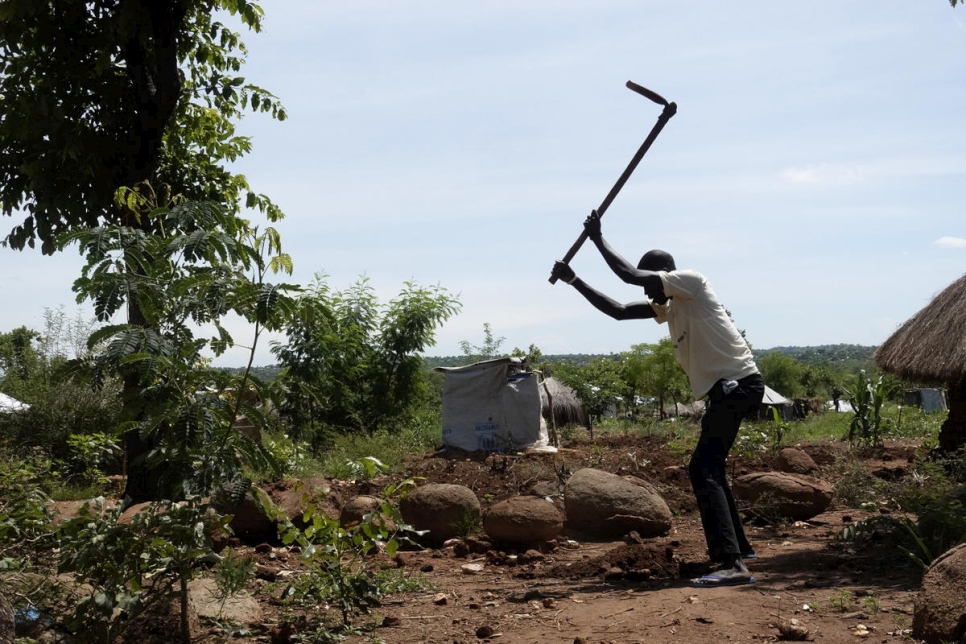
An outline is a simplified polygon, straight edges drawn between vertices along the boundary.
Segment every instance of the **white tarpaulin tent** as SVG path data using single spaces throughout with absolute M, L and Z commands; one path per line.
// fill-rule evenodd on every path
M 774 408 L 778 410 L 783 420 L 791 420 L 794 415 L 794 403 L 766 385 L 762 402 L 760 416 L 765 420 L 772 420 L 772 414 L 770 409 Z
M 0 393 L 0 412 L 20 411 L 28 409 L 29 405 L 18 400 L 6 394 Z
M 541 413 L 541 400 L 537 374 L 525 370 L 524 362 L 519 358 L 500 358 L 458 367 L 437 367 L 444 375 L 442 402 L 442 422 L 443 446 L 472 451 L 539 450 L 556 451 L 550 444 L 545 422 Z

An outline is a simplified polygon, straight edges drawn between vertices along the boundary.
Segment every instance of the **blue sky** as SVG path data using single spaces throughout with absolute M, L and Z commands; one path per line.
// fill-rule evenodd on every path
M 549 270 L 579 235 L 584 217 L 598 206 L 660 115 L 661 108 L 623 87 L 630 79 L 677 103 L 678 110 L 604 217 L 604 236 L 631 261 L 655 246 L 675 254 L 678 266 L 703 272 L 755 348 L 842 343 L 876 345 L 966 270 L 963 181 L 966 170 L 966 8 L 952 9 L 946 0 L 783 3 L 756 1 L 699 5 L 665 0 L 468 2 L 410 1 L 264 2 L 265 30 L 244 36 L 251 54 L 243 75 L 277 94 L 290 115 L 282 124 L 259 115 L 246 118 L 238 129 L 253 138 L 254 153 L 237 166 L 257 191 L 270 195 L 288 215 L 277 227 L 297 269 L 290 281 L 307 285 L 318 272 L 339 290 L 366 276 L 383 302 L 396 295 L 405 281 L 441 285 L 460 297 L 462 312 L 440 329 L 430 355 L 459 355 L 461 339 L 482 345 L 485 322 L 508 350 L 535 344 L 546 354 L 617 352 L 662 339 L 667 329 L 650 321 L 616 322 L 599 313 L 569 286 L 548 284 Z M 0 311 L 0 331 L 23 325 L 42 329 L 43 308 L 76 309 L 70 287 L 82 264 L 75 255 L 52 258 L 0 250 L 0 284 L 10 304 Z M 618 282 L 589 243 L 571 263 L 580 276 L 621 302 L 642 299 L 642 292 Z M 240 366 L 243 353 L 234 350 L 217 363 Z M 232 323 L 239 344 L 249 341 L 246 327 Z M 274 362 L 264 343 L 255 364 Z

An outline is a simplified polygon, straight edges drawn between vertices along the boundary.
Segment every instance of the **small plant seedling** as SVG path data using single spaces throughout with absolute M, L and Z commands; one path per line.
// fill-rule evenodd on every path
M 880 610 L 880 605 L 879 598 L 874 593 L 865 596 L 862 600 L 863 607 L 872 615 L 877 615 Z
M 829 605 L 838 610 L 844 612 L 848 610 L 853 604 L 855 600 L 853 593 L 849 590 L 842 590 L 841 592 L 828 598 Z

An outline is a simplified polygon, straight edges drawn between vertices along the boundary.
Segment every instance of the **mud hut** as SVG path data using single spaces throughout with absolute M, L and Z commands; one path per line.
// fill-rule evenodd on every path
M 939 433 L 939 449 L 949 454 L 966 444 L 966 332 L 966 274 L 933 298 L 931 302 L 899 327 L 873 354 L 873 359 L 880 369 L 916 383 L 941 385 L 947 387 L 949 394 L 949 413 Z
M 575 391 L 554 377 L 547 377 L 541 383 L 540 389 L 542 414 L 548 425 L 553 430 L 571 425 L 587 426 L 588 422 L 587 416 L 582 403 L 577 396 Z

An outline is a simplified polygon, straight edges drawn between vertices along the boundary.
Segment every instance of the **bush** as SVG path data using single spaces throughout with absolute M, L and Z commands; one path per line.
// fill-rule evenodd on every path
M 107 383 L 102 389 L 96 390 L 86 384 L 67 380 L 53 384 L 47 389 L 40 391 L 28 409 L 9 414 L 0 414 L 0 435 L 7 437 L 20 449 L 27 450 L 35 448 L 42 450 L 51 458 L 67 461 L 73 456 L 69 441 L 71 435 L 93 435 L 118 425 L 121 409 L 120 388 L 116 382 Z
M 50 520 L 48 505 L 49 498 L 42 484 L 49 475 L 49 462 L 35 457 L 16 457 L 11 454 L 1 454 L 0 459 L 0 562 L 7 568 L 18 565 L 18 559 L 27 556 L 24 548 L 48 533 Z

